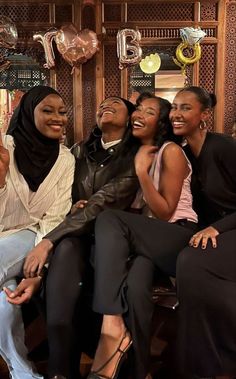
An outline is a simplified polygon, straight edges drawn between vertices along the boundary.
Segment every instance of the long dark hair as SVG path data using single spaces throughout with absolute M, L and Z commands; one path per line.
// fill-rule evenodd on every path
M 160 108 L 160 112 L 158 121 L 157 126 L 158 126 L 157 131 L 157 133 L 155 139 L 155 144 L 159 147 L 161 147 L 165 142 L 166 141 L 172 141 L 180 145 L 182 141 L 182 136 L 176 136 L 173 132 L 173 128 L 169 118 L 169 114 L 171 109 L 171 103 L 166 99 L 157 96 L 150 92 L 142 92 L 138 97 L 136 101 L 136 106 L 140 105 L 144 99 L 155 99 L 158 103 Z

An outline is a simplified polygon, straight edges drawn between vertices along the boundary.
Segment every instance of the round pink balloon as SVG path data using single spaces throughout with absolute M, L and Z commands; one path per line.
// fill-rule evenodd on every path
M 58 50 L 62 56 L 70 65 L 74 67 L 80 64 L 84 63 L 94 55 L 98 50 L 98 41 L 96 33 L 88 29 L 84 29 L 79 32 L 78 33 L 76 27 L 72 24 L 66 24 L 61 27 L 55 37 L 55 40 Z

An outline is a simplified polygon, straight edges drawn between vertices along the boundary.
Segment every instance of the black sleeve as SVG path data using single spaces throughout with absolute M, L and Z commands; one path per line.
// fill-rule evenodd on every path
M 91 196 L 85 208 L 79 209 L 73 214 L 68 215 L 64 221 L 52 231 L 43 238 L 49 239 L 54 245 L 66 236 L 79 236 L 84 233 L 91 231 L 91 227 L 93 226 L 93 221 L 95 220 L 99 213 L 108 208 L 119 209 L 125 209 L 130 206 L 134 198 L 139 185 L 137 177 L 129 173 L 120 177 L 114 178 L 104 185 L 101 189 Z
M 218 151 L 220 162 L 222 173 L 221 171 L 223 177 L 227 178 L 227 181 L 225 181 L 225 186 L 228 185 L 231 190 L 231 194 L 236 193 L 236 163 L 235 165 L 236 159 L 236 141 L 232 137 L 228 136 L 222 135 L 223 140 L 219 147 L 218 146 Z M 212 226 L 221 233 L 231 230 L 236 229 L 236 212 L 234 212 L 213 223 Z M 236 206 L 236 204 L 233 204 L 234 209 Z
M 231 230 L 236 229 L 236 212 L 233 213 L 219 220 L 212 224 L 213 227 L 220 233 L 222 233 Z
M 222 136 L 222 142 L 218 148 L 217 151 L 221 166 L 223 170 L 222 175 L 226 175 L 226 173 L 229 178 L 231 178 L 235 186 L 235 192 L 236 190 L 236 140 L 229 136 L 223 135 Z

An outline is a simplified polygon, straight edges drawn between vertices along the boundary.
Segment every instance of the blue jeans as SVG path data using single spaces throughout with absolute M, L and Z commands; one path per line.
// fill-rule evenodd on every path
M 35 233 L 28 230 L 23 230 L 6 237 L 0 238 L 0 350 L 0 354 L 6 362 L 12 379 L 44 379 L 41 375 L 34 373 L 32 365 L 27 359 L 27 350 L 24 341 L 24 328 L 20 306 L 13 305 L 7 302 L 5 293 L 1 289 L 4 285 L 12 290 L 16 288 L 16 282 L 13 278 L 20 273 L 26 254 L 34 247 L 35 239 Z
M 28 230 L 22 230 L 15 233 L 5 237 L 0 237 L 0 290 L 2 289 L 4 282 L 19 275 L 22 269 L 23 264 L 26 256 L 30 250 L 34 247 L 36 234 L 35 232 Z

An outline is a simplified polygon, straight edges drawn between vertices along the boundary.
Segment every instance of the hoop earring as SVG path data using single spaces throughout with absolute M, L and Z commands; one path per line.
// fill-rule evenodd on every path
M 207 126 L 206 121 L 202 120 L 201 121 L 199 127 L 200 130 L 203 130 L 207 128 Z

